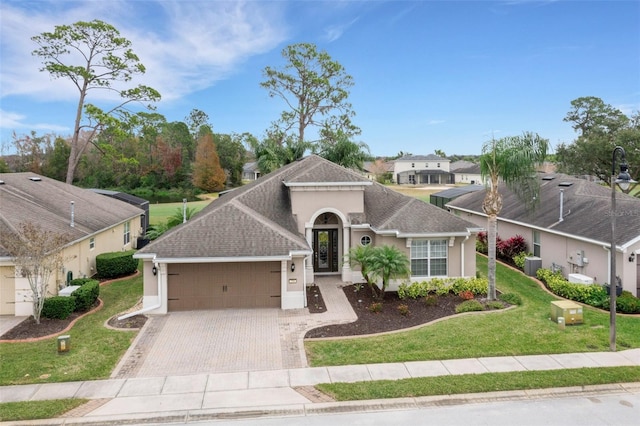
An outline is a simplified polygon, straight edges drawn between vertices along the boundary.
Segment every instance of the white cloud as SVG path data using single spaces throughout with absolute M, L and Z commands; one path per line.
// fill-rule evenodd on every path
M 58 125 L 54 124 L 40 123 L 33 124 L 24 122 L 27 118 L 25 115 L 4 110 L 0 110 L 0 129 L 18 129 L 41 130 L 48 132 L 60 132 L 69 131 L 68 127 Z
M 434 119 L 427 121 L 426 125 L 435 125 L 440 124 L 445 122 L 445 120 L 441 120 Z
M 325 28 L 324 33 L 325 31 L 324 37 L 328 42 L 332 42 L 338 39 L 343 35 L 345 31 L 358 21 L 359 18 L 353 18 L 350 22 L 338 25 L 333 25 Z
M 40 72 L 41 62 L 30 54 L 37 47 L 30 38 L 45 31 L 52 31 L 56 25 L 70 24 L 80 20 L 90 21 L 98 16 L 118 29 L 122 36 L 131 40 L 133 49 L 147 69 L 146 74 L 132 83 L 143 83 L 157 89 L 165 100 L 175 99 L 208 87 L 229 76 L 249 57 L 269 51 L 285 39 L 286 31 L 278 3 L 238 2 L 154 1 L 131 2 L 111 1 L 105 2 L 37 2 L 36 7 L 16 3 L 0 5 L 2 64 L 0 70 L 1 85 L 0 96 L 25 95 L 42 100 L 77 100 L 77 90 L 70 82 L 63 79 L 52 81 L 46 72 Z M 91 99 L 110 96 L 109 91 L 94 91 Z M 146 22 L 161 23 L 161 26 L 151 27 Z

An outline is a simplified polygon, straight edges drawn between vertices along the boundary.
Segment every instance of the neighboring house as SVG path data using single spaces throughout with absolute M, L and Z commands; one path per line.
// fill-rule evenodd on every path
M 477 185 L 482 184 L 483 180 L 481 175 L 480 164 L 474 164 L 467 167 L 457 169 L 453 171 L 455 178 L 455 183 L 460 184 L 466 184 Z
M 81 188 L 31 173 L 0 173 L 0 229 L 2 233 L 15 231 L 21 223 L 28 222 L 41 225 L 46 230 L 69 235 L 69 241 L 64 250 L 65 264 L 63 269 L 55 273 L 49 286 L 50 295 L 55 295 L 60 287 L 64 286 L 69 279 L 95 275 L 95 259 L 98 254 L 131 249 L 140 232 L 144 215 L 142 210 L 130 204 L 98 194 L 90 190 Z M 27 279 L 16 275 L 14 262 L 0 240 L 0 315 L 28 316 L 32 314 L 31 292 Z
M 274 307 L 285 309 L 306 307 L 306 286 L 314 282 L 316 275 L 337 274 L 343 282 L 362 282 L 361 272 L 352 270 L 344 255 L 352 248 L 361 245 L 396 245 L 412 260 L 412 280 L 424 280 L 435 276 L 475 276 L 475 226 L 443 210 L 414 198 L 405 196 L 313 154 L 288 165 L 215 200 L 189 221 L 171 230 L 136 253 L 135 257 L 144 260 L 144 288 L 143 311 L 160 314 L 175 310 Z
M 542 259 L 542 267 L 561 270 L 565 276 L 573 280 L 592 281 L 603 284 L 609 282 L 610 271 L 609 252 L 611 236 L 611 188 L 562 174 L 539 174 L 541 187 L 539 204 L 535 210 L 528 212 L 522 202 L 502 184 L 499 190 L 503 197 L 503 206 L 498 218 L 498 234 L 504 240 L 517 234 L 523 236 L 528 243 L 530 252 Z M 640 297 L 640 199 L 619 193 L 616 199 L 616 253 L 616 271 L 622 282 L 623 288 Z M 479 226 L 486 226 L 487 217 L 482 210 L 482 204 L 487 191 L 483 190 L 462 196 L 447 204 L 451 211 Z
M 394 175 L 395 183 L 400 184 L 454 184 L 454 175 L 450 171 L 450 160 L 438 156 L 433 154 L 427 155 L 407 155 L 397 159 L 394 162 Z
M 247 162 L 243 167 L 242 180 L 248 181 L 252 181 L 256 180 L 261 176 L 260 172 L 258 168 L 257 162 Z
M 446 205 L 455 199 L 463 195 L 473 192 L 479 191 L 484 189 L 484 186 L 480 185 L 464 185 L 466 186 L 461 186 L 444 190 L 430 195 L 430 203 L 434 205 L 443 209 L 447 209 Z
M 92 188 L 91 191 L 122 201 L 135 206 L 143 210 L 144 214 L 141 219 L 141 227 L 138 240 L 134 242 L 136 248 L 142 248 L 142 240 L 144 240 L 149 224 L 149 201 L 133 195 L 121 192 L 101 189 Z
M 363 163 L 363 175 L 367 177 L 367 179 L 372 180 L 378 181 L 380 177 L 388 173 L 391 177 L 393 174 L 393 169 L 394 165 L 393 161 L 384 161 L 380 159 L 375 161 L 367 161 Z

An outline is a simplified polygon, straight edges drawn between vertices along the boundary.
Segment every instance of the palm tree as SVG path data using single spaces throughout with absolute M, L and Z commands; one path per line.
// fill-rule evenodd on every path
M 363 142 L 354 142 L 350 140 L 348 135 L 339 130 L 336 132 L 325 135 L 316 148 L 320 156 L 334 163 L 350 169 L 358 170 L 362 170 L 364 165 L 364 161 L 371 157 L 368 145 Z
M 372 294 L 375 294 L 373 287 L 374 283 L 369 275 L 369 269 L 371 262 L 372 256 L 374 253 L 374 248 L 370 245 L 363 246 L 359 245 L 359 246 L 351 248 L 349 252 L 348 259 L 351 268 L 358 266 L 360 267 L 361 274 L 369 286 L 371 290 Z
M 488 253 L 488 297 L 491 301 L 496 299 L 496 286 L 495 282 L 496 262 L 497 217 L 502 207 L 502 198 L 498 190 L 498 184 L 501 179 L 510 190 L 514 192 L 527 208 L 533 209 L 538 199 L 539 182 L 536 177 L 536 166 L 542 163 L 545 159 L 548 147 L 548 140 L 542 138 L 536 133 L 526 132 L 521 136 L 508 137 L 497 140 L 492 140 L 484 144 L 480 161 L 481 173 L 488 186 L 483 204 L 483 209 L 488 219 L 487 233 Z
M 390 279 L 408 277 L 410 270 L 410 263 L 407 255 L 394 246 L 386 245 L 374 248 L 368 269 L 369 277 L 373 279 L 382 279 L 382 287 L 379 294 L 379 300 L 383 299 L 390 280 Z

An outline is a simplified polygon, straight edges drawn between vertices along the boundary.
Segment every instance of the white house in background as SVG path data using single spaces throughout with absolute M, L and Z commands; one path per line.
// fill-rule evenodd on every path
M 610 282 L 611 200 L 611 188 L 563 174 L 540 174 L 540 200 L 536 209 L 530 213 L 518 198 L 502 184 L 499 189 L 503 197 L 503 206 L 498 218 L 498 234 L 503 240 L 518 234 L 523 236 L 528 244 L 530 252 L 541 259 L 542 267 L 561 270 L 566 278 L 603 284 Z M 640 297 L 640 199 L 619 192 L 616 203 L 616 272 L 622 282 L 623 289 Z M 446 205 L 453 213 L 480 226 L 486 226 L 487 217 L 481 208 L 487 191 L 483 190 L 458 197 Z
M 473 164 L 469 166 L 452 170 L 455 176 L 455 184 L 463 184 L 478 185 L 483 183 L 479 164 Z
M 427 155 L 407 155 L 395 160 L 393 170 L 395 183 L 400 184 L 454 184 L 454 175 L 450 171 L 450 160 L 438 156 L 433 154 Z
M 96 272 L 95 257 L 102 253 L 127 250 L 132 249 L 144 226 L 144 211 L 133 205 L 95 192 L 31 173 L 2 173 L 0 177 L 0 230 L 2 234 L 15 232 L 23 222 L 38 224 L 49 231 L 70 236 L 68 242 L 64 248 L 63 255 L 66 260 L 63 269 L 56 272 L 52 278 L 48 288 L 50 295 L 56 295 L 58 291 L 69 279 L 93 276 Z M 32 314 L 31 290 L 27 279 L 17 275 L 13 258 L 0 242 L 0 315 L 28 316 Z

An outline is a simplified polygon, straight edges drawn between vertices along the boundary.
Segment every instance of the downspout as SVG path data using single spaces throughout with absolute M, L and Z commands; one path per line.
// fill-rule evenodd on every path
M 461 277 L 464 277 L 465 275 L 465 252 L 464 248 L 465 242 L 469 239 L 469 235 L 467 235 L 463 241 L 461 243 Z
M 125 319 L 157 309 L 161 307 L 162 305 L 161 291 L 160 276 L 157 276 L 157 283 L 158 287 L 157 291 L 158 295 L 158 303 L 152 306 L 136 311 L 123 315 L 117 318 L 119 320 Z M 153 261 L 155 266 L 155 257 Z

